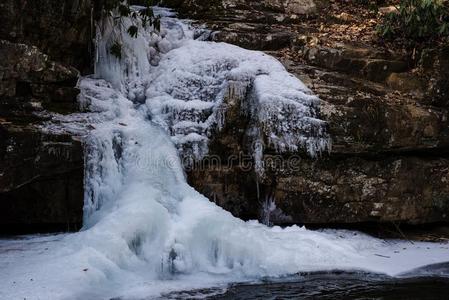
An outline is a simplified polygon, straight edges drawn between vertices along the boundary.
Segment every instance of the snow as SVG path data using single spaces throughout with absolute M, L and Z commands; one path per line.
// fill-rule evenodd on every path
M 319 99 L 295 77 L 288 73 L 277 60 L 261 52 L 245 50 L 236 46 L 220 43 L 200 42 L 196 40 L 187 40 L 182 46 L 171 51 L 161 58 L 158 66 L 151 74 L 146 95 L 146 103 L 153 121 L 168 131 L 179 127 L 178 123 L 182 123 L 188 133 L 185 121 L 202 126 L 191 126 L 192 130 L 205 138 L 192 140 L 178 138 L 174 140 L 181 150 L 184 143 L 196 143 L 203 153 L 207 153 L 207 145 L 211 136 L 217 131 L 221 129 L 228 102 L 233 101 L 241 102 L 241 113 L 248 115 L 255 127 L 261 128 L 264 136 L 268 137 L 268 144 L 274 147 L 281 152 L 304 149 L 313 157 L 330 148 L 330 140 L 325 129 L 326 123 L 317 118 Z M 201 155 L 193 151 L 194 159 L 202 159 Z
M 198 157 L 207 153 L 207 141 L 223 122 L 219 113 L 225 95 L 238 94 L 239 101 L 248 101 L 242 111 L 258 125 L 252 128 L 255 137 L 268 136 L 271 143 L 281 151 L 304 148 L 312 154 L 328 148 L 328 139 L 323 122 L 316 118 L 319 101 L 300 81 L 288 74 L 278 61 L 259 52 L 247 51 L 231 45 L 192 40 L 188 25 L 170 17 L 164 17 L 164 38 L 156 37 L 158 45 L 164 40 L 163 51 L 155 54 L 150 33 L 141 33 L 136 40 L 122 36 L 125 43 L 124 61 L 118 63 L 105 51 L 112 29 L 105 27 L 105 34 L 97 42 L 100 49 L 96 78 L 83 78 L 79 85 L 81 90 L 80 103 L 88 112 L 65 117 L 56 115 L 53 123 L 47 124 L 46 130 L 65 130 L 84 136 L 86 148 L 84 227 L 79 233 L 53 236 L 35 236 L 14 240 L 0 239 L 0 299 L 108 299 L 114 297 L 125 299 L 142 299 L 173 291 L 225 285 L 232 282 L 251 281 L 266 277 L 280 277 L 304 271 L 333 270 L 366 270 L 395 276 L 418 267 L 449 260 L 448 244 L 410 243 L 402 241 L 384 241 L 350 231 L 312 231 L 298 226 L 270 228 L 256 221 L 245 222 L 236 218 L 211 202 L 187 184 L 179 151 L 192 151 Z
M 158 13 L 163 15 L 161 33 L 157 35 L 150 30 L 139 30 L 137 38 L 131 38 L 126 32 L 126 28 L 133 23 L 126 19 L 121 26 L 113 26 L 113 21 L 109 20 L 102 23 L 97 34 L 97 53 L 96 76 L 109 82 L 127 98 L 134 102 L 145 103 L 149 117 L 152 121 L 166 130 L 172 137 L 184 161 L 198 160 L 207 154 L 209 140 L 224 125 L 227 107 L 233 102 L 239 102 L 242 114 L 247 115 L 254 127 L 261 128 L 260 134 L 254 140 L 267 147 L 273 147 L 281 152 L 303 150 L 314 157 L 330 149 L 331 145 L 329 136 L 326 131 L 326 123 L 319 119 L 318 113 L 319 99 L 299 80 L 287 72 L 282 64 L 274 58 L 258 51 L 250 51 L 229 44 L 208 42 L 200 40 L 208 33 L 203 29 L 195 30 L 186 22 L 181 22 L 166 11 L 157 8 Z M 122 46 L 122 59 L 120 60 L 110 54 L 109 50 L 112 44 L 119 41 Z
M 266 276 L 280 276 L 300 271 L 345 270 L 364 270 L 398 276 L 410 270 L 426 265 L 448 260 L 449 245 L 445 244 L 425 243 L 411 244 L 405 241 L 382 241 L 351 231 L 312 231 L 297 227 L 282 229 L 277 227 L 269 228 L 255 222 L 241 222 L 205 201 L 191 199 L 183 202 L 179 209 L 179 216 L 166 219 L 169 215 L 166 210 L 152 201 L 147 201 L 146 207 L 123 203 L 122 207 L 92 229 L 75 234 L 45 237 L 28 237 L 24 240 L 0 240 L 1 299 L 108 299 L 116 296 L 125 299 L 145 299 L 159 296 L 163 293 L 224 285 L 231 282 L 253 281 Z M 171 262 L 167 262 L 173 248 L 178 256 Z M 137 234 L 145 236 L 138 247 Z M 131 216 L 134 221 L 128 222 L 122 218 Z M 412 272 L 405 276 L 415 276 Z M 426 275 L 434 274 L 429 270 Z M 129 199 L 135 199 L 133 194 Z

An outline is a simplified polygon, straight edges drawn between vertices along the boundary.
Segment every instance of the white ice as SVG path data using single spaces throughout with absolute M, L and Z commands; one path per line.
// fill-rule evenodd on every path
M 180 144 L 189 142 L 197 145 L 197 155 L 207 151 L 207 141 L 216 130 L 220 130 L 219 112 L 227 85 L 240 86 L 247 93 L 245 113 L 262 127 L 260 134 L 268 136 L 270 143 L 282 150 L 306 149 L 312 154 L 326 149 L 328 141 L 323 122 L 317 119 L 318 99 L 298 80 L 287 73 L 280 63 L 273 58 L 258 52 L 244 50 L 234 46 L 194 40 L 189 25 L 164 14 L 162 34 L 157 36 L 149 32 L 140 32 L 138 39 L 131 39 L 119 31 L 114 34 L 121 37 L 124 45 L 123 61 L 119 61 L 106 51 L 113 29 L 107 22 L 97 42 L 99 48 L 96 77 L 83 78 L 79 85 L 82 91 L 80 100 L 87 112 L 64 117 L 56 115 L 54 122 L 47 125 L 46 130 L 65 130 L 85 136 L 86 149 L 84 227 L 79 233 L 54 236 L 32 237 L 0 241 L 0 299 L 108 299 L 112 297 L 139 299 L 160 295 L 165 292 L 223 285 L 227 283 L 290 275 L 298 272 L 341 269 L 379 272 L 395 276 L 420 266 L 449 260 L 448 244 L 411 243 L 404 241 L 385 241 L 350 231 L 313 231 L 295 226 L 286 228 L 274 227 L 270 228 L 255 221 L 245 222 L 234 217 L 205 198 L 186 183 L 180 156 Z

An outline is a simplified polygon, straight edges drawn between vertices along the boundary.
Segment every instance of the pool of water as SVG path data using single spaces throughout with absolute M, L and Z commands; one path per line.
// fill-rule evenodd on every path
M 301 274 L 297 277 L 279 280 L 270 280 L 254 283 L 236 284 L 224 289 L 211 289 L 174 293 L 165 295 L 162 299 L 209 299 L 226 300 L 243 299 L 247 300 L 258 299 L 362 299 L 389 299 L 393 300 L 404 299 L 449 299 L 449 278 L 447 274 L 449 264 L 441 264 L 416 270 L 412 277 L 395 278 L 377 274 L 338 272 Z M 439 275 L 427 275 L 430 269 L 437 272 L 445 271 Z

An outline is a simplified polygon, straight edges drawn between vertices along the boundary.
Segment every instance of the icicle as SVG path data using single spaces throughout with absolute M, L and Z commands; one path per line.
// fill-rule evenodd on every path
M 261 221 L 264 225 L 268 226 L 272 226 L 273 225 L 271 221 L 271 214 L 276 210 L 276 206 L 274 197 L 270 195 L 266 194 L 268 195 L 265 195 L 265 198 L 261 205 Z

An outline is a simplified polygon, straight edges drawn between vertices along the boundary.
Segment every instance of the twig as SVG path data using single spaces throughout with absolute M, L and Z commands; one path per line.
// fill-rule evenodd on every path
M 374 255 L 385 258 L 390 258 L 392 257 L 378 254 L 374 254 Z
M 413 241 L 412 241 L 405 236 L 405 235 L 399 227 L 393 220 L 392 222 L 393 224 L 402 237 L 408 241 L 413 245 L 414 245 Z

